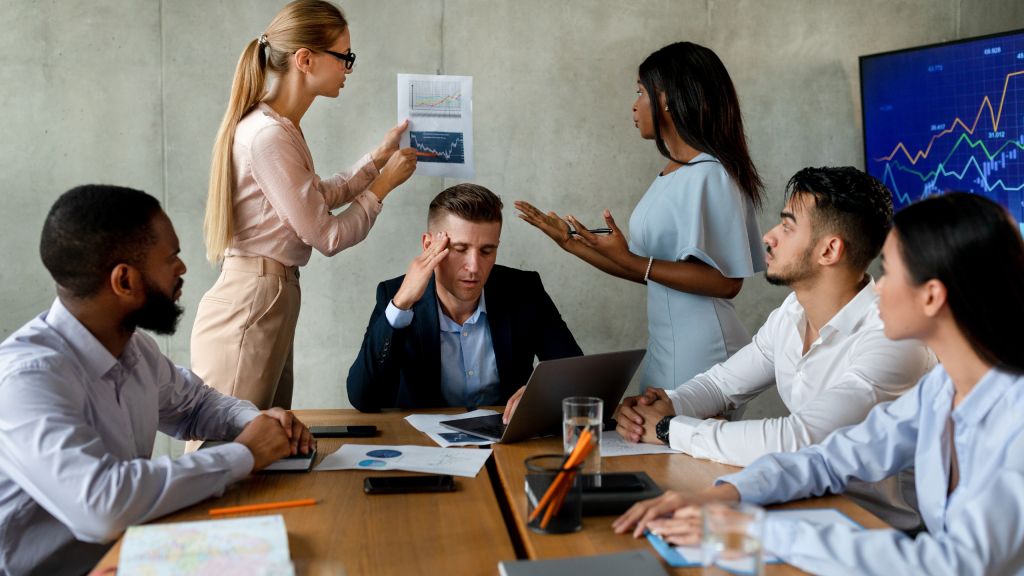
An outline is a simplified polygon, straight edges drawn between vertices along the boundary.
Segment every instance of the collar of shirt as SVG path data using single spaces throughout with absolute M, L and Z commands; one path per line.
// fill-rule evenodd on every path
M 487 312 L 485 300 L 485 289 L 482 289 L 478 305 L 472 316 L 461 326 L 445 314 L 442 309 L 440 304 L 440 300 L 437 301 L 439 324 L 440 330 L 444 332 L 461 332 L 464 325 L 472 325 L 478 322 L 481 315 Z
M 868 275 L 868 282 L 866 286 L 823 326 L 819 330 L 819 337 L 822 342 L 829 337 L 833 332 L 838 331 L 848 336 L 854 332 L 860 322 L 864 319 L 867 309 L 877 301 L 877 295 L 874 289 L 875 284 L 872 276 Z M 793 305 L 787 312 L 800 331 L 801 337 L 806 319 L 805 310 L 798 299 L 793 299 Z
M 952 403 L 955 393 L 955 386 L 950 376 L 946 372 L 944 381 L 939 393 L 935 395 L 934 409 L 937 414 L 949 413 L 958 425 L 964 425 L 971 426 L 976 425 L 984 419 L 992 409 L 1005 395 L 1008 387 L 1015 382 L 1012 378 L 1002 377 L 997 369 L 992 368 L 982 377 L 956 408 L 952 410 Z
M 112 376 L 116 384 L 120 384 L 139 358 L 134 334 L 127 344 L 120 358 L 115 358 L 81 322 L 56 298 L 46 317 L 46 321 L 67 343 L 77 362 L 83 369 L 88 379 L 99 380 L 113 370 L 116 366 L 120 366 L 120 373 Z

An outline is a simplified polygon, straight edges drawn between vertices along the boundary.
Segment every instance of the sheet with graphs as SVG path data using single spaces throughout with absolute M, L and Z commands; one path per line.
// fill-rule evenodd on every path
M 370 470 L 379 471 L 400 470 L 433 474 L 447 474 L 466 477 L 476 477 L 490 456 L 492 449 L 454 448 L 440 448 L 417 446 L 394 446 L 347 444 L 325 458 L 314 470 L 318 471 L 339 470 Z
M 419 156 L 415 175 L 471 179 L 475 176 L 473 150 L 472 91 L 472 76 L 398 74 L 398 121 L 409 120 L 409 127 L 402 137 L 401 147 L 414 147 L 423 154 Z

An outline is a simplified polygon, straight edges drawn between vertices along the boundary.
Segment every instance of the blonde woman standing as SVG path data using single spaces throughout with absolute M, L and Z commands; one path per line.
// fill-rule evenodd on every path
M 204 230 L 209 262 L 223 261 L 219 278 L 200 303 L 191 338 L 192 369 L 209 385 L 223 393 L 251 401 L 261 409 L 291 406 L 293 342 L 300 305 L 299 268 L 308 262 L 313 248 L 330 257 L 365 239 L 388 193 L 411 177 L 416 165 L 415 149 L 397 148 L 404 124 L 389 131 L 382 144 L 347 171 L 322 179 L 317 175 L 300 126 L 301 118 L 317 96 L 337 97 L 355 60 L 347 21 L 338 7 L 320 0 L 299 0 L 284 7 L 263 34 L 248 44 L 238 63 L 227 112 L 220 127 L 214 150 Z M 275 74 L 275 83 L 266 91 L 267 73 Z

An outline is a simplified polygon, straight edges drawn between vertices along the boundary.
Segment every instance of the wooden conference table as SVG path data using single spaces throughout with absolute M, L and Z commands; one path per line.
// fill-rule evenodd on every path
M 224 495 L 159 519 L 157 523 L 208 520 L 211 508 L 309 498 L 322 499 L 318 505 L 230 516 L 237 517 L 274 513 L 283 515 L 287 527 L 291 554 L 294 560 L 333 559 L 344 563 L 348 576 L 425 574 L 496 575 L 500 561 L 522 558 L 538 559 L 593 555 L 650 547 L 646 540 L 613 533 L 610 526 L 615 517 L 584 517 L 584 530 L 573 534 L 552 536 L 533 533 L 525 527 L 526 497 L 523 488 L 524 460 L 532 455 L 561 452 L 561 439 L 550 438 L 494 446 L 494 456 L 475 478 L 456 477 L 457 492 L 369 496 L 362 491 L 366 476 L 419 474 L 402 472 L 338 471 L 304 474 L 286 473 L 251 476 L 226 491 Z M 364 414 L 354 410 L 300 410 L 295 413 L 308 425 L 376 425 L 380 431 L 375 438 L 319 439 L 318 461 L 345 443 L 436 446 L 430 439 L 403 420 L 411 411 L 388 410 L 378 414 Z M 695 459 L 683 454 L 611 457 L 602 460 L 602 472 L 646 471 L 662 488 L 692 493 L 709 487 L 715 478 L 738 468 Z M 886 528 L 883 522 L 843 496 L 827 496 L 783 505 L 778 508 L 836 508 L 867 528 Z M 117 565 L 120 542 L 95 566 L 94 575 Z M 805 574 L 791 566 L 779 564 L 766 566 L 767 576 Z M 700 568 L 675 568 L 668 572 L 680 575 L 699 575 Z M 418 410 L 414 413 L 455 414 L 465 412 L 460 409 Z

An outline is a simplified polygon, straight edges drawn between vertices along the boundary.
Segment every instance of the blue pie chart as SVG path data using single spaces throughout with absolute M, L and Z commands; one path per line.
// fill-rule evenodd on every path
M 359 462 L 359 466 L 366 467 L 383 467 L 387 465 L 386 461 L 378 460 L 374 460 L 364 460 Z
M 371 457 L 378 458 L 394 458 L 402 455 L 402 453 L 398 451 L 392 450 L 374 450 L 366 453 L 366 455 Z

